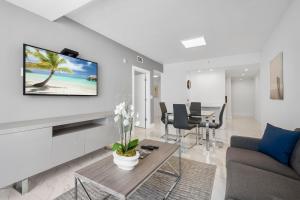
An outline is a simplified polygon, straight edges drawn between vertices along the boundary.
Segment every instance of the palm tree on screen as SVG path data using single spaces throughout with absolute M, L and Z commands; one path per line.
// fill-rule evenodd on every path
M 58 66 L 67 62 L 66 61 L 65 59 L 60 57 L 57 53 L 47 51 L 46 54 L 42 54 L 38 49 L 36 52 L 32 52 L 28 51 L 25 52 L 25 56 L 31 55 L 38 59 L 39 61 L 38 63 L 32 62 L 27 62 L 26 64 L 26 68 L 33 69 L 45 70 L 50 71 L 50 73 L 48 77 L 43 81 L 39 83 L 32 85 L 34 87 L 42 87 L 46 85 L 52 77 L 53 76 L 55 72 L 63 72 L 72 74 L 73 72 L 70 68 L 66 67 Z

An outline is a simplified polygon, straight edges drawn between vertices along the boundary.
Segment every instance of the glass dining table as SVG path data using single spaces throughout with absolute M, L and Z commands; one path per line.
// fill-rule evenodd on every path
M 205 127 L 198 127 L 201 128 L 201 136 L 202 135 L 200 139 L 206 141 L 206 150 L 209 151 L 210 149 L 211 144 L 209 130 L 209 125 L 210 119 L 213 119 L 214 122 L 215 115 L 215 111 L 211 111 L 205 110 L 207 111 L 201 111 L 201 115 L 193 115 L 193 118 L 197 118 L 198 117 L 202 119 L 203 120 L 205 120 L 205 125 L 206 123 Z M 202 128 L 205 128 L 205 140 L 203 137 L 203 130 Z M 200 132 L 198 131 L 197 131 L 198 133 Z M 202 144 L 201 142 L 200 144 Z
M 208 124 L 212 118 L 212 121 L 215 117 L 215 111 L 209 110 L 202 110 L 201 113 L 201 115 L 193 115 L 193 118 L 200 118 L 207 123 L 207 126 L 201 128 L 205 128 L 205 138 L 203 138 L 203 129 L 201 129 L 201 135 L 200 139 L 201 141 L 204 140 L 206 141 L 206 150 L 209 151 L 211 142 L 210 140 L 210 136 L 209 131 Z M 166 141 L 170 139 L 177 138 L 177 135 L 170 134 L 166 134 L 163 138 L 167 140 Z M 200 145 L 202 145 L 202 142 L 199 143 L 199 136 L 200 132 L 199 130 L 200 126 L 198 126 L 197 129 L 197 135 L 196 144 Z M 173 114 L 168 113 L 166 117 L 167 117 L 167 119 L 173 120 Z M 189 113 L 189 108 L 187 104 L 187 110 Z M 184 136 L 186 136 L 193 133 L 189 133 Z M 190 116 L 190 113 L 187 114 Z M 194 145 L 191 146 L 194 146 L 195 144 Z

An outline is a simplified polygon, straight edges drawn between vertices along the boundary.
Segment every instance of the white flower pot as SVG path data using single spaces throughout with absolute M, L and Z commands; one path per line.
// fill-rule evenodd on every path
M 115 152 L 113 152 L 114 162 L 120 169 L 125 170 L 133 170 L 136 165 L 137 165 L 139 161 L 139 157 L 140 155 L 138 151 L 137 151 L 135 156 L 131 157 L 121 156 L 119 155 Z

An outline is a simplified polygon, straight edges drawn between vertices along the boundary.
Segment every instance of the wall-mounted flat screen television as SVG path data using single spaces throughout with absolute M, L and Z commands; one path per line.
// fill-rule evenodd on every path
M 23 91 L 24 95 L 49 95 L 72 96 L 98 96 L 98 64 L 94 62 L 68 56 L 55 52 L 25 44 L 23 45 L 24 55 L 24 65 L 23 72 L 24 86 Z

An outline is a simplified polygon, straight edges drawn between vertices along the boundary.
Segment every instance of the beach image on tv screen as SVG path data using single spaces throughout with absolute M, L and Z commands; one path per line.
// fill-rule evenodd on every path
M 26 45 L 24 50 L 25 62 L 25 70 L 24 74 L 25 86 L 25 94 L 34 94 L 57 95 L 97 95 L 97 63 L 91 62 L 84 60 L 74 58 L 53 52 Z

